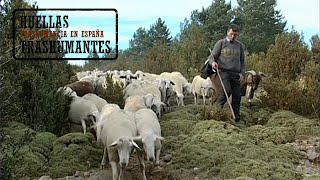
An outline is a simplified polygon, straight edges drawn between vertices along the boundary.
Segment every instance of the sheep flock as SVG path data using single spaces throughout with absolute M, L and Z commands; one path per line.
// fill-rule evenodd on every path
M 179 72 L 164 72 L 160 74 L 155 74 L 146 72 L 138 71 L 134 73 L 130 70 L 109 70 L 105 72 L 95 69 L 92 71 L 83 71 L 76 74 L 77 78 L 76 82 L 59 87 L 57 91 L 72 98 L 68 115 L 69 120 L 74 124 L 82 126 L 84 134 L 88 132 L 88 128 L 93 129 L 96 134 L 97 142 L 103 144 L 104 150 L 100 168 L 104 169 L 107 160 L 111 166 L 113 179 L 114 180 L 123 178 L 123 168 L 128 166 L 129 158 L 132 153 L 136 152 L 140 165 L 144 180 L 147 179 L 145 171 L 145 159 L 154 165 L 159 165 L 159 159 L 161 151 L 161 141 L 165 139 L 161 135 L 160 119 L 164 112 L 173 105 L 181 106 L 185 106 L 184 99 L 189 94 L 194 95 L 196 105 L 197 103 L 197 98 L 202 95 L 205 105 L 205 98 L 208 98 L 208 91 L 213 89 L 210 79 L 205 80 L 196 76 L 191 83 Z M 112 77 L 113 83 L 119 83 L 123 85 L 125 107 L 121 109 L 118 104 L 108 103 L 108 99 L 104 99 L 96 94 L 98 88 L 106 90 L 108 86 L 106 79 L 107 76 Z

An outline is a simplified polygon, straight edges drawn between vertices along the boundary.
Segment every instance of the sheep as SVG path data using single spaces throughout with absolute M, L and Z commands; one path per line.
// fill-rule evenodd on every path
M 251 70 L 246 72 L 243 80 L 240 85 L 241 87 L 241 95 L 246 97 L 248 99 L 249 103 L 251 103 L 251 99 L 254 97 L 254 93 L 257 89 L 259 85 L 259 84 L 263 77 L 267 77 L 266 76 L 263 72 L 258 72 Z
M 117 104 L 109 103 L 104 106 L 103 107 L 101 110 L 100 115 L 101 113 L 100 117 L 101 118 L 102 118 L 101 116 L 107 114 L 108 114 L 114 110 L 118 110 L 121 109 L 119 105 Z
M 143 96 L 147 94 L 142 87 L 140 83 L 135 82 L 130 84 L 124 89 L 125 96 L 124 94 L 124 99 L 125 99 L 130 96 L 135 95 Z
M 89 94 L 85 94 L 83 97 L 83 98 L 92 102 L 95 104 L 99 111 L 100 113 L 102 109 L 107 103 L 108 105 L 108 102 L 104 99 L 95 94 L 91 93 L 87 93 Z
M 158 87 L 160 91 L 161 95 L 161 101 L 165 103 L 168 107 L 169 105 L 170 98 L 174 97 L 175 94 L 174 93 L 172 85 L 176 85 L 172 81 L 168 79 L 160 78 L 158 82 Z
M 149 97 L 144 99 L 146 99 L 146 104 L 147 108 L 151 108 L 156 114 L 159 119 L 160 119 L 161 115 L 164 110 L 164 108 L 165 104 L 161 101 L 161 92 L 158 86 L 157 82 L 153 83 L 150 83 L 141 85 L 143 89 L 146 93 L 149 93 L 144 97 L 148 96 Z M 153 102 L 148 102 L 151 101 Z
M 71 100 L 70 108 L 68 114 L 69 119 L 74 123 L 77 124 L 81 124 L 83 128 L 83 133 L 86 134 L 86 122 L 90 121 L 91 120 L 93 124 L 96 124 L 98 118 L 99 119 L 100 114 L 99 111 L 94 103 L 81 97 L 77 96 L 75 92 L 69 87 L 61 87 L 57 90 L 59 91 L 63 90 L 64 94 L 68 95 L 72 97 L 72 102 Z
M 99 76 L 101 77 L 97 77 L 96 82 L 95 80 L 96 88 L 95 86 L 96 91 L 103 90 L 104 89 L 105 90 L 107 88 L 106 83 L 106 76 Z
M 194 77 L 192 83 L 192 92 L 194 97 L 194 101 L 195 105 L 197 105 L 197 101 L 198 95 L 201 95 L 203 98 L 203 102 L 205 106 L 206 103 L 206 97 L 209 97 L 209 100 L 212 101 L 213 92 L 213 86 L 210 77 L 206 78 L 208 79 L 204 79 L 198 75 Z
M 95 89 L 96 85 L 96 82 L 98 77 L 96 75 L 92 74 L 87 76 L 86 76 L 80 79 L 79 81 L 87 81 L 91 82 Z
M 141 81 L 143 76 L 145 76 L 143 72 L 139 70 L 135 72 L 134 76 L 138 78 L 137 79 Z
M 182 76 L 181 73 L 177 72 L 170 73 L 166 72 L 164 72 L 159 75 L 162 77 L 167 78 L 174 82 L 173 89 L 175 91 L 176 95 L 176 101 L 179 107 L 180 106 L 185 106 L 184 103 L 183 86 L 184 80 L 180 77 Z
M 188 82 L 186 78 L 179 72 L 175 72 L 177 71 L 173 72 L 172 71 L 171 76 L 176 76 L 181 78 L 181 80 L 183 91 L 183 95 L 185 96 L 192 93 L 192 84 Z
M 132 95 L 134 96 L 130 96 L 126 99 L 125 103 L 124 110 L 134 112 L 138 111 L 139 109 L 146 108 L 145 101 L 143 97 L 138 95 Z
M 183 85 L 183 92 L 184 96 L 187 96 L 188 94 L 192 94 L 192 83 L 188 82 L 184 84 Z
M 125 78 L 124 87 L 128 86 L 131 82 L 132 84 L 132 79 L 137 79 L 137 77 L 133 75 L 131 71 L 129 70 L 125 72 L 124 70 L 122 73 L 121 75 L 120 73 L 120 78 Z
M 105 117 L 106 116 L 107 116 L 111 113 L 115 111 L 117 111 L 121 109 L 119 106 L 120 105 L 109 103 L 111 104 L 106 104 L 102 109 L 100 113 L 100 116 L 97 123 L 94 125 L 93 126 L 93 127 L 96 132 L 97 143 L 102 143 L 101 136 L 102 127 L 104 123 Z M 104 152 L 102 161 L 101 162 L 100 168 L 103 169 L 106 162 L 107 152 L 106 148 L 104 148 Z
M 99 135 L 104 146 L 104 150 L 106 149 L 108 156 L 109 162 L 112 168 L 113 180 L 117 180 L 122 178 L 123 173 L 123 168 L 127 166 L 129 162 L 130 152 L 132 151 L 132 147 L 137 148 L 135 149 L 141 150 L 141 148 L 133 141 L 133 137 L 137 137 L 137 131 L 134 118 L 131 114 L 125 113 L 127 112 L 121 109 L 119 110 L 113 111 L 107 115 L 104 116 L 102 122 L 103 122 L 101 131 Z M 102 168 L 106 164 L 101 164 Z M 103 158 L 105 160 L 105 153 Z M 119 167 L 120 165 L 120 173 L 119 171 Z
M 146 180 L 145 168 L 144 157 L 146 156 L 149 161 L 153 163 L 155 161 L 158 166 L 160 162 L 161 140 L 165 140 L 164 139 L 161 135 L 161 130 L 159 122 L 156 115 L 152 110 L 144 108 L 136 112 L 134 118 L 135 120 L 138 133 L 138 137 L 135 137 L 134 140 L 142 149 L 143 150 L 137 151 L 139 161 L 140 161 L 141 168 L 143 175 L 143 179 Z
M 158 77 L 159 79 L 159 75 L 150 73 L 147 73 L 145 72 L 141 79 L 144 80 L 153 81 L 157 79 Z
M 160 120 L 162 115 L 165 109 L 165 103 L 163 103 L 160 99 L 156 98 L 154 98 L 152 103 L 151 110 L 153 110 L 156 114 L 160 122 Z
M 71 89 L 77 93 L 77 96 L 81 97 L 88 93 L 94 93 L 95 89 L 93 85 L 90 81 L 76 81 L 76 82 L 69 84 L 66 85 L 66 87 L 70 87 Z
M 147 94 L 143 96 L 142 96 L 144 100 L 145 106 L 150 109 L 152 107 L 155 96 L 154 94 L 149 93 Z
M 84 77 L 87 76 L 89 76 L 90 72 L 91 71 L 80 71 L 82 72 L 78 72 L 76 73 L 77 79 L 78 80 L 79 80 Z

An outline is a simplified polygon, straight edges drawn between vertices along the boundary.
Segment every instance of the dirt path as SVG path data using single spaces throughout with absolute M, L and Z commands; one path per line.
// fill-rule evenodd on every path
M 180 179 L 189 180 L 193 180 L 197 179 L 194 175 L 190 175 L 185 173 L 173 174 L 167 171 L 166 168 L 168 166 L 166 162 L 165 163 L 161 157 L 160 163 L 160 166 L 154 167 L 153 168 L 151 164 L 147 162 L 146 163 L 146 175 L 148 180 L 173 180 Z M 81 172 L 76 172 L 75 175 L 56 179 L 57 180 L 108 180 L 112 180 L 112 172 L 110 164 L 107 161 L 107 166 L 103 169 L 93 169 L 89 171 Z M 130 156 L 129 165 L 125 169 L 124 176 L 124 180 L 142 180 L 142 172 L 140 169 L 140 165 L 136 153 L 135 153 Z M 49 180 L 44 177 L 40 180 Z

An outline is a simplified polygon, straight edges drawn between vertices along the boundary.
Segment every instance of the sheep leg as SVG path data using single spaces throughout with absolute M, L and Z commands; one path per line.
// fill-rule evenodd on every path
M 111 161 L 110 163 L 112 171 L 113 176 L 113 180 L 118 180 L 118 176 L 119 178 L 117 163 L 115 161 Z
M 138 151 L 137 153 L 140 164 L 140 167 L 142 171 L 143 176 L 143 180 L 147 180 L 146 176 L 145 167 L 144 156 L 144 152 L 142 151 Z
M 156 165 L 159 166 L 160 164 L 160 150 L 162 149 L 159 148 L 157 149 L 156 150 Z
M 119 180 L 124 179 L 123 176 L 124 167 L 123 166 L 119 168 L 120 173 L 119 174 Z
M 196 106 L 197 104 L 197 95 L 198 94 L 194 93 L 194 102 Z
M 206 98 L 204 94 L 203 96 L 203 102 L 205 106 L 206 104 Z
M 84 134 L 86 134 L 86 123 L 84 119 L 81 119 L 81 124 L 83 128 Z
M 102 169 L 104 169 L 106 163 L 107 149 L 105 146 L 104 149 L 103 157 L 100 167 Z

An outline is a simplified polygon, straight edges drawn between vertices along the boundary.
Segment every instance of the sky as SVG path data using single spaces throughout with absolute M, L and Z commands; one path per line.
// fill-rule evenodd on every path
M 171 34 L 173 37 L 180 32 L 180 23 L 184 21 L 185 18 L 189 19 L 192 11 L 197 9 L 200 10 L 209 6 L 213 0 L 134 0 L 92 0 L 88 1 L 80 0 L 36 0 L 40 8 L 115 8 L 118 12 L 118 45 L 119 49 L 125 49 L 129 47 L 129 41 L 132 37 L 134 33 L 139 27 L 143 27 L 149 29 L 151 24 L 155 23 L 159 17 L 164 20 L 169 29 Z M 319 8 L 320 10 L 319 0 L 306 0 L 302 1 L 290 0 L 277 0 L 277 4 L 276 9 L 281 11 L 281 13 L 287 21 L 287 28 L 290 30 L 292 26 L 299 32 L 304 32 L 305 40 L 308 44 L 312 35 L 320 34 L 320 18 Z M 104 38 L 98 38 L 101 40 L 110 40 L 110 46 L 114 49 L 116 45 L 115 40 L 115 12 L 71 12 L 63 12 L 69 16 L 69 27 L 65 30 L 78 30 L 81 35 L 81 30 L 103 30 L 104 34 Z M 76 57 L 87 57 L 88 54 L 69 54 L 65 56 L 71 58 Z M 85 62 L 73 60 L 69 63 L 81 65 Z M 236 0 L 230 0 L 233 7 L 237 5 Z M 72 39 L 75 40 L 81 40 L 80 36 Z M 91 37 L 86 39 L 90 40 L 99 39 Z M 71 40 L 72 37 L 68 37 L 64 40 Z M 50 14 L 56 13 L 58 12 L 50 12 Z

